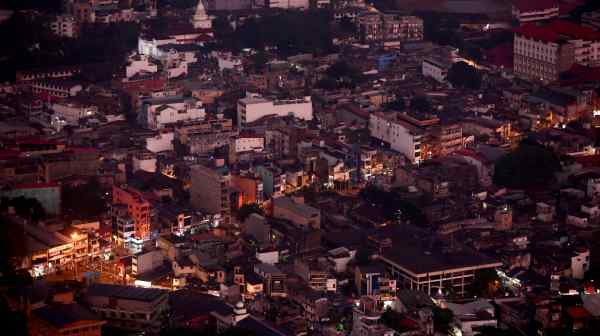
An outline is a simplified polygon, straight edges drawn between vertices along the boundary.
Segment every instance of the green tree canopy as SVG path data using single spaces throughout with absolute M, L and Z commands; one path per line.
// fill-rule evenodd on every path
M 427 97 L 423 96 L 416 96 L 411 99 L 410 105 L 411 109 L 421 112 L 426 112 L 431 111 L 432 108 L 431 103 Z
M 236 213 L 236 217 L 242 222 L 244 222 L 251 214 L 256 213 L 260 215 L 263 215 L 263 211 L 258 204 L 254 203 L 249 203 L 251 204 L 246 204 L 239 208 Z
M 404 99 L 402 97 L 398 97 L 393 101 L 389 103 L 385 104 L 384 108 L 397 111 L 401 111 L 405 109 L 406 108 L 406 104 Z
M 476 90 L 480 88 L 482 80 L 480 72 L 475 68 L 466 63 L 461 61 L 453 64 L 451 68 L 449 69 L 447 79 L 454 87 L 459 88 L 464 88 Z
M 496 163 L 493 178 L 494 183 L 499 186 L 518 189 L 525 189 L 547 185 L 555 180 L 554 174 L 562 169 L 558 156 L 550 149 L 532 140 L 524 140 L 519 145 L 517 149 L 505 155 Z
M 454 318 L 453 312 L 451 310 L 442 308 L 436 306 L 433 309 L 433 314 L 434 326 L 435 330 L 443 333 L 447 333 Z
M 501 283 L 501 279 L 499 277 L 497 273 L 494 269 L 486 269 L 480 271 L 475 274 L 475 277 L 471 287 L 473 294 L 478 296 L 485 297 L 493 297 L 496 291 L 499 287 Z
M 268 15 L 258 18 L 250 18 L 234 31 L 216 32 L 217 36 L 223 46 L 235 52 L 243 48 L 263 49 L 267 47 L 276 47 L 278 53 L 282 56 L 287 56 L 299 53 L 307 52 L 320 54 L 332 52 L 333 48 L 332 40 L 333 36 L 330 23 L 332 18 L 329 12 L 322 10 L 312 10 L 308 11 L 286 11 Z M 306 30 L 310 26 L 310 33 Z M 223 26 L 223 22 L 218 24 Z
M 398 193 L 391 191 L 385 191 L 373 186 L 370 186 L 361 190 L 360 195 L 364 200 L 381 209 L 384 217 L 388 220 L 394 220 L 398 219 L 398 215 L 401 214 L 401 219 L 416 225 L 425 225 L 428 221 L 426 217 L 422 211 L 412 203 L 402 199 Z

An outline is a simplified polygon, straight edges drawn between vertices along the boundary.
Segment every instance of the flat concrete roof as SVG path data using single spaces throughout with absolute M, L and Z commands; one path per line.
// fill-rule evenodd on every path
M 454 242 L 454 249 L 450 252 L 444 252 L 443 249 L 447 244 L 440 239 L 433 233 L 418 228 L 414 226 L 404 224 L 396 227 L 386 228 L 376 233 L 376 235 L 392 239 L 392 247 L 382 252 L 381 257 L 383 261 L 395 265 L 413 276 L 426 276 L 427 274 L 434 275 L 472 269 L 487 268 L 501 266 L 501 263 L 463 245 L 458 242 Z

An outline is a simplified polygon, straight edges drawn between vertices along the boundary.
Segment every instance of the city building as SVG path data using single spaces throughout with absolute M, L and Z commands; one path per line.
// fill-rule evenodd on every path
M 239 99 L 237 106 L 238 127 L 242 127 L 249 123 L 256 121 L 264 117 L 273 115 L 280 116 L 292 116 L 299 119 L 308 120 L 313 120 L 313 108 L 310 96 L 296 99 L 268 99 L 257 94 L 247 93 L 245 98 Z
M 424 144 L 425 134 L 425 129 L 410 123 L 403 118 L 400 112 L 387 113 L 379 112 L 370 114 L 369 125 L 369 129 L 371 136 L 385 143 L 389 144 L 390 148 L 399 152 L 406 156 L 409 161 L 414 163 L 418 163 L 424 160 L 428 156 L 426 149 L 422 148 Z
M 112 204 L 123 204 L 127 206 L 129 216 L 130 216 L 134 224 L 134 235 L 136 239 L 145 241 L 150 238 L 151 231 L 151 205 L 138 190 L 136 190 L 129 186 L 125 185 L 120 186 L 114 185 L 112 191 Z
M 28 324 L 29 335 L 34 336 L 59 336 L 63 335 L 84 336 L 100 336 L 102 333 L 102 326 L 107 323 L 78 303 L 70 303 L 55 303 L 32 310 Z
M 423 20 L 415 16 L 407 16 L 391 14 L 385 14 L 374 12 L 367 12 L 357 16 L 359 35 L 359 39 L 364 43 L 368 43 L 381 42 L 381 43 L 393 41 L 397 42 L 412 41 L 421 41 L 424 35 Z
M 136 76 L 147 74 L 153 74 L 158 72 L 158 65 L 151 60 L 151 55 L 144 55 L 136 54 L 129 57 L 128 62 L 126 66 L 126 79 L 130 79 Z
M 23 224 L 26 242 L 27 254 L 22 263 L 34 277 L 41 276 L 61 270 L 62 271 L 72 269 L 77 273 L 79 264 L 88 259 L 89 245 L 88 234 L 75 230 L 51 231 L 44 227 L 30 224 Z
M 309 1 L 307 0 L 270 0 L 265 2 L 268 3 L 268 7 L 270 8 L 287 9 L 308 9 L 309 7 Z
M 132 251 L 140 251 L 142 247 L 143 241 L 139 240 L 135 237 L 135 223 L 129 214 L 128 206 L 124 204 L 113 204 L 111 207 L 111 215 L 113 240 L 116 246 L 131 250 Z
M 590 11 L 592 12 L 588 12 L 582 13 L 581 18 L 582 25 L 585 26 L 598 30 L 600 30 L 600 11 Z
M 392 336 L 396 334 L 396 331 L 386 326 L 381 319 L 381 316 L 384 311 L 382 306 L 378 306 L 376 301 L 367 297 L 364 297 L 359 300 L 353 308 L 352 329 L 351 336 Z
M 39 81 L 35 81 L 31 83 L 31 90 L 34 95 L 46 101 L 51 101 L 63 99 L 68 97 L 72 97 L 76 95 L 84 89 L 81 84 L 77 82 L 68 80 L 41 80 Z
M 52 104 L 52 107 L 51 107 L 55 114 L 65 121 L 67 125 L 75 126 L 79 126 L 79 121 L 84 118 L 95 117 L 98 113 L 98 108 L 97 106 L 86 101 L 66 98 L 62 101 L 58 101 Z
M 77 37 L 78 33 L 78 24 L 73 16 L 69 15 L 58 15 L 55 19 L 50 22 L 50 29 L 54 35 L 62 37 L 73 38 Z
M 522 25 L 524 24 L 550 20 L 558 17 L 560 13 L 559 8 L 559 0 L 538 0 L 534 1 L 526 0 L 516 0 L 512 6 L 512 16 Z
M 451 61 L 436 57 L 429 57 L 422 60 L 422 75 L 426 77 L 432 78 L 441 83 L 447 83 L 447 78 L 448 72 L 453 64 Z
M 166 322 L 168 311 L 168 291 L 160 289 L 150 288 L 145 288 L 122 285 L 102 284 L 93 284 L 86 289 L 85 298 L 92 311 L 101 317 L 107 320 L 108 325 L 116 327 L 121 329 L 134 331 L 138 332 L 143 331 L 147 333 L 156 334 L 163 328 Z
M 411 225 L 404 225 L 400 227 L 388 228 L 377 237 L 372 237 L 378 241 L 389 239 L 387 247 L 383 248 L 380 259 L 385 265 L 392 278 L 397 280 L 398 285 L 403 287 L 426 292 L 431 296 L 448 288 L 453 288 L 455 293 L 464 293 L 468 285 L 473 282 L 476 272 L 481 270 L 498 268 L 503 264 L 465 247 L 460 247 L 458 242 L 448 241 L 444 243 L 437 238 Z M 440 242 L 442 247 L 434 249 L 428 247 L 436 245 L 436 241 Z
M 514 71 L 516 75 L 528 79 L 540 80 L 544 82 L 556 81 L 561 73 L 571 68 L 574 63 L 589 66 L 595 66 L 600 64 L 600 34 L 591 28 L 578 25 L 574 23 L 562 20 L 555 20 L 543 26 L 536 26 L 531 24 L 525 25 L 515 30 L 514 49 Z
M 200 120 L 204 119 L 206 113 L 201 101 L 193 97 L 185 97 L 181 95 L 169 95 L 161 97 L 149 97 L 141 99 L 141 111 L 139 117 L 146 127 L 156 130 L 161 129 L 169 125 L 181 122 Z
M 273 218 L 284 219 L 289 221 L 300 227 L 308 228 L 319 229 L 321 225 L 321 214 L 319 210 L 304 203 L 303 199 L 284 196 L 285 197 L 278 197 L 273 199 Z
M 202 0 L 198 0 L 198 2 L 193 16 L 191 22 L 194 28 L 199 29 L 212 29 L 212 20 L 206 13 L 204 4 Z
M 548 32 L 543 28 L 529 26 L 525 26 L 515 32 L 514 47 L 514 71 L 517 76 L 524 78 L 549 82 L 556 81 L 559 77 L 560 73 L 569 69 L 575 62 L 575 46 L 564 40 L 555 39 L 556 35 L 544 35 Z
M 209 214 L 217 214 L 221 216 L 225 224 L 229 223 L 231 207 L 230 206 L 230 183 L 231 176 L 228 168 L 222 160 L 217 159 L 212 166 L 206 166 L 201 164 L 195 165 L 191 167 L 190 175 L 192 183 L 190 190 L 190 200 L 193 207 Z

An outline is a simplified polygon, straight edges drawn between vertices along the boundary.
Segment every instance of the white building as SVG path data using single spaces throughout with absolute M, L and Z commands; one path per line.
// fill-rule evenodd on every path
M 163 128 L 167 125 L 185 121 L 200 120 L 204 119 L 206 113 L 201 101 L 193 97 L 184 97 L 179 95 L 163 97 L 142 99 L 142 110 L 140 116 L 142 123 L 145 123 L 148 128 L 157 130 Z
M 313 120 L 313 110 L 312 101 L 310 96 L 296 99 L 284 99 L 278 100 L 268 99 L 257 94 L 247 93 L 246 97 L 239 100 L 237 107 L 238 126 L 241 127 L 246 124 L 253 122 L 263 117 L 271 115 L 284 116 L 291 115 L 298 119 L 309 120 Z
M 479 299 L 479 300 L 463 304 L 451 303 L 447 303 L 448 307 L 453 313 L 460 328 L 462 335 L 467 336 L 478 335 L 478 329 L 485 326 L 493 327 L 497 327 L 497 319 L 495 315 L 495 308 L 491 303 L 483 299 Z
M 269 8 L 294 9 L 308 9 L 309 7 L 309 0 L 269 0 L 268 2 Z
M 583 279 L 585 274 L 590 268 L 590 253 L 589 249 L 583 248 L 576 250 L 571 258 L 571 274 L 572 278 L 577 279 Z
M 79 120 L 86 117 L 90 117 L 96 115 L 98 112 L 98 107 L 93 105 L 74 102 L 62 101 L 64 102 L 57 102 L 52 105 L 52 109 L 57 116 L 66 121 L 67 124 L 75 126 L 79 124 Z
M 405 121 L 398 118 L 398 112 L 390 113 L 377 112 L 370 114 L 369 129 L 371 136 L 377 139 L 389 144 L 390 148 L 405 155 L 410 162 L 417 163 L 422 162 L 421 145 L 424 133 L 421 129 Z
M 210 54 L 214 58 L 216 58 L 219 70 L 222 71 L 226 70 L 241 71 L 243 70 L 243 65 L 242 58 L 235 56 L 231 53 L 225 52 L 220 52 L 214 51 Z
M 170 131 L 168 132 L 161 132 L 155 136 L 146 138 L 146 149 L 153 153 L 157 153 L 165 151 L 169 151 L 173 150 L 174 132 Z
M 144 152 L 139 152 L 135 154 L 132 158 L 132 166 L 134 172 L 140 170 L 152 173 L 156 172 L 157 168 L 157 158 L 155 154 L 150 152 Z
M 187 44 L 165 44 L 157 47 L 153 56 L 156 59 L 161 62 L 168 78 L 176 78 L 188 75 L 188 64 L 197 62 L 196 52 L 198 51 L 198 46 Z
M 262 137 L 255 135 L 240 134 L 235 140 L 235 149 L 236 153 L 252 151 L 260 152 L 264 150 L 264 145 L 265 141 L 264 137 Z
M 206 14 L 205 7 L 202 0 L 198 0 L 198 2 L 194 15 L 191 20 L 191 22 L 194 28 L 199 29 L 211 29 L 212 27 L 212 19 Z
M 513 17 L 521 24 L 529 23 L 553 19 L 559 17 L 559 4 L 557 0 L 518 0 L 513 4 L 512 11 Z
M 448 71 L 452 65 L 452 63 L 448 61 L 443 61 L 438 59 L 432 58 L 425 58 L 422 63 L 422 72 L 423 76 L 427 77 L 432 78 L 441 83 L 446 83 L 447 79 Z
M 50 22 L 49 27 L 53 34 L 58 36 L 63 37 L 73 38 L 77 36 L 78 30 L 78 26 L 76 21 L 74 17 L 70 15 L 58 15 L 54 20 Z
M 129 79 L 138 74 L 143 73 L 154 73 L 158 72 L 158 65 L 150 60 L 150 56 L 141 54 L 143 55 L 135 55 L 129 58 L 128 63 L 126 66 L 126 78 Z
M 559 41 L 557 36 L 552 33 L 548 33 L 543 27 L 523 26 L 515 32 L 513 51 L 514 55 L 514 73 L 521 78 L 539 80 L 544 82 L 557 80 L 561 72 L 568 70 L 575 60 L 574 47 L 570 42 Z

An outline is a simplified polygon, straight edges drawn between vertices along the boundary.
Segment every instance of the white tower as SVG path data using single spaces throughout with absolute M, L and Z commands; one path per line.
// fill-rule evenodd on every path
M 211 18 L 207 15 L 202 0 L 198 0 L 198 3 L 193 17 L 192 18 L 192 24 L 194 28 L 199 29 L 208 29 L 212 28 L 212 22 Z

